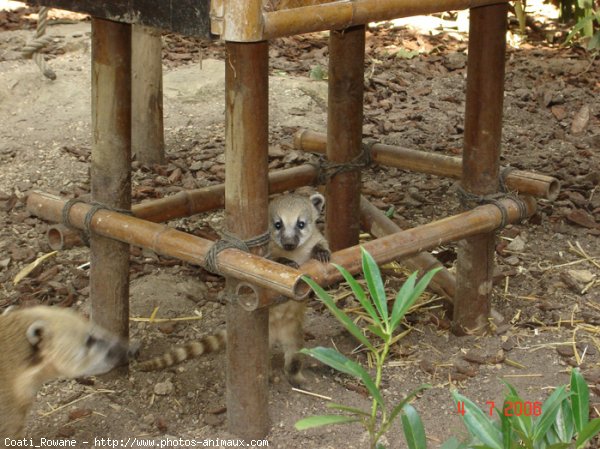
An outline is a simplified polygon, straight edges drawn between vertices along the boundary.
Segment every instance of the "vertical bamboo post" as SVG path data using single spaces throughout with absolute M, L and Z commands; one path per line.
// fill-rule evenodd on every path
M 92 200 L 112 208 L 131 209 L 131 184 L 130 171 L 131 149 L 131 25 L 93 18 L 92 23 L 92 123 L 93 135 L 91 161 L 91 186 Z M 90 240 L 91 258 L 90 283 L 93 320 L 107 329 L 124 337 L 128 337 L 129 307 L 129 245 L 107 238 L 92 234 Z
M 268 226 L 268 42 L 240 43 L 226 42 L 226 154 L 225 215 L 227 230 L 242 239 L 247 239 L 264 233 Z M 268 309 L 261 309 L 251 312 L 244 311 L 237 303 L 230 302 L 227 306 L 227 409 L 229 430 L 245 439 L 265 437 L 269 429 L 268 402 L 268 379 L 269 359 L 268 336 Z M 236 280 L 228 278 L 226 287 L 230 292 L 235 288 Z M 264 255 L 264 248 L 259 248 L 257 254 Z
M 165 163 L 164 146 L 163 103 L 162 68 L 162 43 L 160 30 L 153 28 L 134 24 L 132 32 L 132 151 L 138 161 L 147 164 L 161 164 Z
M 365 26 L 361 25 L 342 30 L 330 32 L 329 47 L 329 75 L 327 153 L 328 160 L 333 163 L 348 163 L 361 153 L 362 141 L 364 73 Z M 326 234 L 330 247 L 334 251 L 358 244 L 360 228 L 360 167 L 352 170 L 339 173 L 328 181 L 326 187 Z
M 470 9 L 469 48 L 465 121 L 465 130 L 461 186 L 470 194 L 483 195 L 497 192 L 499 184 L 500 148 L 501 140 L 505 57 L 505 41 L 508 4 L 499 4 Z M 495 231 L 465 239 L 458 243 L 457 291 L 454 306 L 454 332 L 459 334 L 480 329 L 486 324 L 490 311 L 490 304 L 494 263 Z

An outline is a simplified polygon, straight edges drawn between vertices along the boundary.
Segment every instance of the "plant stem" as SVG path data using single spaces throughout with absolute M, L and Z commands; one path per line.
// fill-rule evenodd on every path
M 371 447 L 375 448 L 376 443 L 385 431 L 387 418 L 387 410 L 382 407 L 382 418 L 381 422 L 383 423 L 382 427 L 375 433 L 377 408 L 377 402 L 373 399 L 371 417 L 372 429 L 375 434 L 374 435 L 370 431 L 371 439 Z M 374 353 L 376 361 L 376 375 L 375 384 L 377 389 L 379 390 L 381 383 L 383 366 L 390 348 L 391 336 L 385 340 L 383 349 Z

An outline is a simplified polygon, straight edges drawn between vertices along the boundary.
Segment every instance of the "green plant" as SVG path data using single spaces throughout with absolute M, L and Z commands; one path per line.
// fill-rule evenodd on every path
M 567 392 L 567 385 L 560 386 L 551 394 L 543 404 L 524 401 L 513 386 L 505 382 L 509 391 L 505 397 L 502 410 L 490 406 L 490 416 L 493 408 L 501 419 L 495 420 L 488 416 L 474 403 L 456 391 L 452 392 L 456 405 L 462 410 L 463 420 L 474 441 L 462 443 L 454 438 L 445 443 L 442 449 L 515 449 L 519 448 L 534 449 L 582 449 L 600 430 L 600 418 L 589 420 L 589 389 L 583 377 L 577 369 L 571 371 L 570 392 Z M 529 412 L 525 412 L 527 403 L 530 405 Z M 516 413 L 517 407 L 521 413 Z
M 595 9 L 593 0 L 577 0 L 576 16 L 577 22 L 565 40 L 565 44 L 570 42 L 579 34 L 588 39 L 587 50 L 595 50 L 600 49 L 600 31 L 594 31 L 594 23 L 600 27 L 600 9 Z
M 391 346 L 396 340 L 394 334 L 405 314 L 423 292 L 438 269 L 428 272 L 416 284 L 417 272 L 413 273 L 406 281 L 397 294 L 390 313 L 380 271 L 375 261 L 367 251 L 361 248 L 363 271 L 369 294 L 368 296 L 360 285 L 347 270 L 340 266 L 335 265 L 349 285 L 360 304 L 373 322 L 367 328 L 371 338 L 376 337 L 382 344 L 374 344 L 350 318 L 345 312 L 338 308 L 331 296 L 310 278 L 304 278 L 320 299 L 343 325 L 366 349 L 373 357 L 376 371 L 375 379 L 358 363 L 349 359 L 338 351 L 331 348 L 318 347 L 311 349 L 303 349 L 302 352 L 343 373 L 353 376 L 363 383 L 372 398 L 371 410 L 364 410 L 330 402 L 327 407 L 342 414 L 313 416 L 299 420 L 295 425 L 298 430 L 327 425 L 336 424 L 360 423 L 369 434 L 371 449 L 384 448 L 379 439 L 389 430 L 396 418 L 400 416 L 405 437 L 410 449 L 426 449 L 426 440 L 422 422 L 416 410 L 408 403 L 414 396 L 429 386 L 424 385 L 412 391 L 399 403 L 389 410 L 380 390 L 383 368 Z

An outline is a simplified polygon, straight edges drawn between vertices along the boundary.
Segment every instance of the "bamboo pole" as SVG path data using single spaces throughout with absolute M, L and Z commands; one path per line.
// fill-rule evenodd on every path
M 226 144 L 225 219 L 227 231 L 244 240 L 268 232 L 268 42 L 251 43 L 253 44 L 226 42 L 227 58 L 225 78 L 226 91 Z M 227 305 L 227 379 L 226 400 L 229 431 L 245 439 L 265 438 L 270 426 L 268 407 L 269 337 L 268 331 L 269 309 L 264 307 L 250 312 L 240 308 L 237 302 L 230 301 Z M 259 298 L 266 293 L 253 287 L 251 283 L 239 285 L 238 278 L 226 278 L 226 288 L 237 287 L 244 297 L 251 296 L 259 297 L 258 302 L 264 302 Z M 253 251 L 262 257 L 268 250 L 267 243 Z
M 464 147 L 461 183 L 467 193 L 477 195 L 485 195 L 497 192 L 499 185 L 499 176 L 504 86 L 505 52 L 505 41 L 508 5 L 503 4 L 471 9 L 470 19 Z M 484 331 L 490 315 L 494 264 L 495 231 L 491 229 L 459 242 L 457 253 L 457 290 L 454 304 L 453 331 L 457 334 Z
M 462 158 L 453 157 L 381 144 L 371 145 L 371 157 L 372 161 L 381 165 L 389 166 L 417 172 L 430 174 L 458 179 L 462 177 Z M 511 170 L 506 177 L 505 183 L 508 190 L 551 200 L 556 200 L 560 190 L 560 183 L 556 178 L 540 174 L 518 170 Z M 324 154 L 327 146 L 327 135 L 307 130 L 299 130 L 294 136 L 294 145 L 295 149 Z
M 269 39 L 319 31 L 342 29 L 371 22 L 388 20 L 403 17 L 429 14 L 451 10 L 457 10 L 507 2 L 500 0 L 359 0 L 349 0 L 289 9 L 280 10 L 264 13 L 264 26 L 263 39 Z M 232 17 L 231 20 L 240 20 L 240 17 Z
M 255 42 L 265 40 L 262 36 L 263 32 L 262 0 L 213 0 L 211 3 L 211 11 L 216 16 L 223 12 L 223 21 L 215 28 L 222 31 L 221 39 L 233 42 Z
M 413 256 L 421 252 L 433 249 L 443 244 L 490 232 L 497 228 L 502 223 L 502 213 L 498 207 L 490 204 L 481 206 L 466 212 L 407 230 L 402 231 L 332 253 L 330 264 L 325 264 L 312 260 L 300 266 L 299 270 L 309 276 L 323 287 L 342 280 L 342 276 L 333 264 L 337 264 L 346 268 L 352 275 L 362 271 L 360 250 L 361 246 L 370 253 L 379 265 L 395 260 Z M 516 200 L 507 198 L 499 201 L 507 213 L 507 223 L 517 222 L 521 217 L 520 206 Z M 536 201 L 530 197 L 523 198 L 526 211 L 525 216 L 531 216 L 536 211 Z M 272 302 L 278 295 L 270 292 L 269 297 Z
M 160 30 L 140 25 L 133 25 L 132 46 L 132 151 L 137 160 L 145 164 L 163 164 L 165 160 L 164 147 L 163 102 L 162 55 L 162 43 Z
M 327 159 L 333 163 L 348 163 L 361 153 L 361 147 L 363 116 L 364 67 L 365 27 L 361 25 L 340 31 L 331 31 L 329 39 L 329 53 Z M 325 221 L 326 225 L 326 237 L 332 251 L 358 244 L 360 229 L 360 203 L 361 177 L 360 166 L 351 170 L 339 173 L 327 180 L 325 189 L 326 205 Z
M 96 18 L 92 18 L 92 124 L 93 134 L 91 158 L 91 199 L 106 206 L 129 210 L 131 205 L 131 25 Z M 94 321 L 105 328 L 125 338 L 129 336 L 129 245 L 92 232 L 90 239 L 90 252 L 91 256 L 90 275 L 91 316 Z
M 90 227 L 94 234 L 152 250 L 159 254 L 171 257 L 197 265 L 204 266 L 206 254 L 214 242 L 186 233 L 164 225 L 158 224 L 112 211 L 101 209 L 94 214 Z M 288 297 L 302 299 L 308 292 L 307 286 L 300 280 L 301 273 L 294 269 L 246 252 L 231 248 L 221 251 L 217 258 L 217 264 L 220 271 L 224 276 L 228 276 L 266 288 L 273 289 Z M 29 212 L 43 219 L 58 222 L 62 220 L 62 213 L 66 200 L 41 192 L 33 192 L 28 196 L 27 205 Z M 83 229 L 85 216 L 92 206 L 84 203 L 76 203 L 70 210 L 69 219 L 71 224 L 78 229 Z
M 403 261 L 410 269 L 419 271 L 421 275 L 434 268 L 442 268 L 433 278 L 429 286 L 436 293 L 452 302 L 454 298 L 456 286 L 456 282 L 454 276 L 433 256 L 427 252 L 420 252 L 420 253 Z M 377 238 L 383 237 L 387 235 L 397 233 L 403 230 L 382 212 L 365 198 L 361 196 L 361 202 L 360 204 L 362 228 Z

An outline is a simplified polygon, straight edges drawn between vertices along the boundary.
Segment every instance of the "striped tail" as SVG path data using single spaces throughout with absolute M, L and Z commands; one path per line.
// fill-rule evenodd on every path
M 217 352 L 226 346 L 226 330 L 222 330 L 213 335 L 209 335 L 204 337 L 199 340 L 186 343 L 182 346 L 177 347 L 158 357 L 142 362 L 138 364 L 138 370 L 143 371 L 151 371 L 164 369 L 180 363 L 187 360 L 206 354 Z

